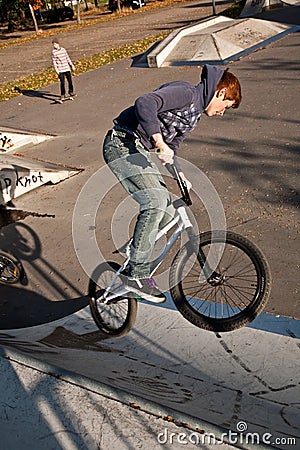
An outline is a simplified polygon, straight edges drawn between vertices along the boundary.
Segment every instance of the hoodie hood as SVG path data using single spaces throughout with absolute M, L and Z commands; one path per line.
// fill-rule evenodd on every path
M 206 109 L 211 100 L 214 96 L 217 85 L 223 74 L 224 70 L 214 66 L 208 65 L 204 65 L 201 75 L 201 79 L 200 83 L 196 86 L 198 90 L 199 89 L 203 105 L 205 110 Z

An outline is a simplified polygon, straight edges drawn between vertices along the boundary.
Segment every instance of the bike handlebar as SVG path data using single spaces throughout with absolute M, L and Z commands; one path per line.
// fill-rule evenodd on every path
M 174 158 L 170 163 L 166 163 L 166 167 L 173 176 L 177 183 L 182 195 L 182 199 L 186 204 L 188 206 L 192 205 L 192 201 L 190 197 L 186 182 L 180 177 L 178 170 L 174 162 Z M 158 155 L 162 151 L 158 148 L 156 148 L 155 151 Z
M 166 167 L 173 176 L 177 183 L 182 195 L 182 199 L 186 204 L 188 206 L 192 205 L 192 201 L 190 197 L 186 182 L 180 177 L 178 170 L 173 161 L 172 163 L 168 163 L 167 162 Z

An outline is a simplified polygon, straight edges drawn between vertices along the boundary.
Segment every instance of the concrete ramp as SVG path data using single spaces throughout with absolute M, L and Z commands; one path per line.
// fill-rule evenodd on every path
M 300 438 L 299 423 L 299 365 L 297 357 L 299 350 L 299 321 L 265 314 L 260 315 L 249 327 L 223 334 L 210 333 L 192 326 L 179 315 L 168 296 L 167 302 L 162 307 L 139 303 L 139 312 L 136 324 L 129 334 L 121 339 L 105 339 L 94 324 L 88 307 L 56 321 L 22 329 L 4 330 L 0 333 L 0 346 L 5 346 L 5 355 L 24 364 L 26 357 L 28 365 L 52 374 L 58 378 L 100 393 L 125 405 L 134 405 L 140 411 L 146 411 L 157 418 L 167 418 L 190 429 L 213 434 L 220 438 L 224 432 L 230 443 L 247 450 L 275 447 L 279 449 L 296 448 Z M 5 424 L 9 423 L 14 409 L 6 407 L 7 417 Z M 35 387 L 32 383 L 26 394 L 33 399 Z M 88 405 L 90 417 L 95 417 L 95 411 Z M 204 442 L 192 448 L 208 448 Z M 138 448 L 125 445 L 118 448 Z M 130 425 L 127 418 L 125 422 L 126 429 Z M 60 401 L 55 394 L 55 403 Z M 182 427 L 177 432 L 185 431 Z M 116 415 L 112 413 L 110 420 Z
M 55 165 L 50 163 L 34 161 L 15 156 L 2 154 L 0 157 L 0 204 L 4 204 L 42 185 L 49 183 L 53 183 L 55 184 L 65 179 L 78 173 L 78 169 Z
M 300 0 L 284 0 L 283 3 L 287 5 L 294 6 L 299 6 L 300 4 Z
M 221 64 L 226 64 L 271 43 L 271 42 L 280 38 L 286 34 L 291 33 L 299 29 L 299 26 L 291 25 L 254 18 L 233 19 L 223 16 L 219 16 L 210 20 L 202 21 L 195 25 L 182 28 L 173 32 L 152 51 L 148 54 L 147 59 L 149 67 L 177 66 L 186 65 Z
M 36 145 L 40 143 L 53 138 L 54 136 L 49 134 L 45 134 L 35 133 L 23 131 L 14 130 L 6 128 L 0 128 L 0 155 L 5 152 L 5 154 L 14 152 L 21 147 L 31 144 L 32 145 Z

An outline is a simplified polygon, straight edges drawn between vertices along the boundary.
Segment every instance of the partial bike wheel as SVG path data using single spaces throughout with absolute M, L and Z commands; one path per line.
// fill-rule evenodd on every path
M 107 286 L 109 286 L 115 274 L 121 266 L 113 262 L 106 262 L 99 265 L 95 270 L 89 282 L 88 292 L 91 314 L 96 324 L 105 335 L 113 337 L 121 337 L 128 333 L 135 323 L 137 312 L 137 301 L 133 298 L 118 297 L 106 303 L 104 303 L 103 295 Z M 119 287 L 122 282 L 118 277 L 114 282 L 110 292 Z
M 24 272 L 23 267 L 20 261 L 12 255 L 5 252 L 1 250 L 0 253 L 0 282 L 7 284 L 14 284 L 20 281 L 22 277 Z
M 171 294 L 176 307 L 187 320 L 196 326 L 210 331 L 219 332 L 231 331 L 242 327 L 251 322 L 263 309 L 268 301 L 271 285 L 271 277 L 269 267 L 263 254 L 251 241 L 236 233 L 228 231 L 224 236 L 224 232 L 208 232 L 198 235 L 200 249 L 208 260 L 211 268 L 211 261 L 215 261 L 217 267 L 212 267 L 214 271 L 211 277 L 207 281 L 198 259 L 188 243 L 180 249 L 173 261 L 170 272 L 170 278 Z

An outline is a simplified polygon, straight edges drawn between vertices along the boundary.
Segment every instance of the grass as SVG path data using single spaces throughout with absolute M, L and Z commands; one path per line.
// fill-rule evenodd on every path
M 122 46 L 114 48 L 74 62 L 76 69 L 76 74 L 78 75 L 124 58 L 145 52 L 152 44 L 166 37 L 171 31 L 162 33 Z M 30 75 L 11 82 L 0 84 L 0 101 L 6 101 L 18 95 L 24 91 L 28 91 L 37 90 L 55 83 L 59 80 L 52 66 L 41 72 Z M 238 17 L 246 0 L 242 0 L 226 10 L 222 12 L 222 15 L 226 15 L 233 18 Z M 88 26 L 104 20 L 111 20 L 111 14 L 92 21 L 86 20 L 84 24 L 68 26 L 63 28 L 63 32 L 77 27 Z M 9 45 L 19 45 L 30 40 L 40 38 L 39 34 L 13 40 L 10 44 L 2 45 L 0 48 Z M 57 34 L 57 30 L 54 32 L 46 32 L 47 36 L 51 36 L 51 34 Z M 158 5 L 166 6 L 166 1 L 162 2 L 158 2 Z M 169 4 L 175 3 L 177 0 L 167 0 Z M 45 32 L 41 35 L 45 38 Z
M 137 41 L 131 44 L 127 44 L 123 46 L 114 48 L 74 62 L 76 69 L 76 74 L 78 75 L 124 58 L 146 51 L 150 45 L 167 36 L 168 32 L 166 32 Z M 58 81 L 57 75 L 52 67 L 50 67 L 39 73 L 35 74 L 13 81 L 5 83 L 0 85 L 0 101 L 8 100 L 20 94 L 22 91 L 35 90 L 45 87 Z

